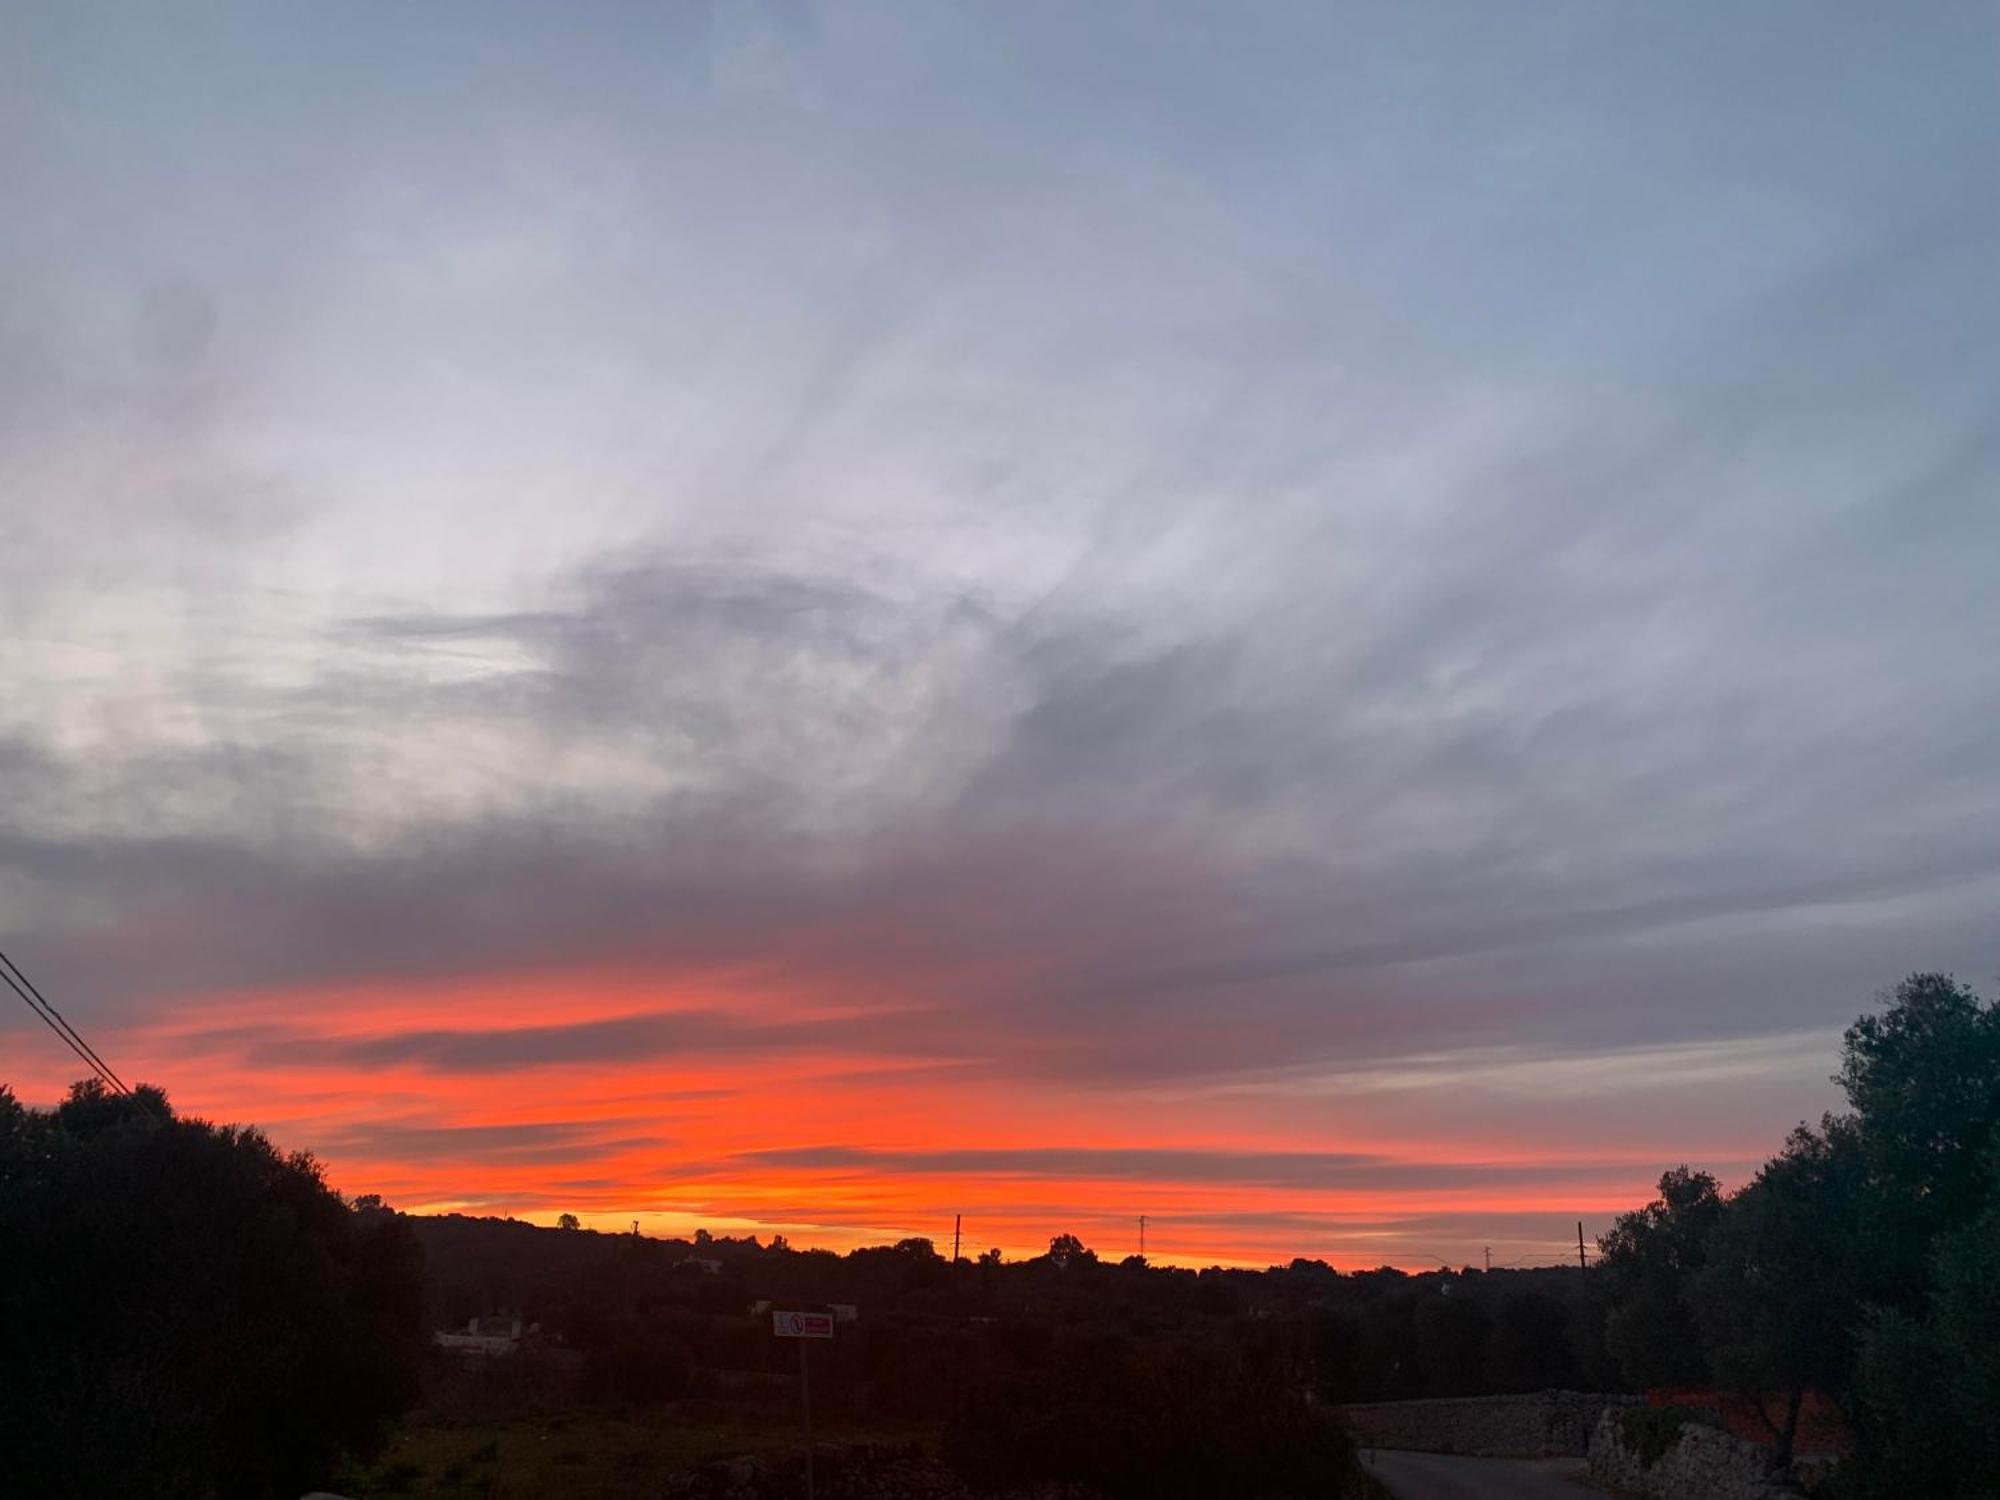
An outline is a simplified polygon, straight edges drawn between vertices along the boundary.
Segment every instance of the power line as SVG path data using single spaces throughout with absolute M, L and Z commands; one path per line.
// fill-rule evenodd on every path
M 1463 1262 L 1456 1263 L 1433 1253 L 1413 1251 L 1419 1258 L 1436 1262 L 1441 1269 L 1448 1272 L 1455 1272 Z
M 117 1093 L 130 1095 L 134 1092 L 85 1040 L 4 952 L 0 952 L 0 976 L 31 1010 L 105 1083 Z
M 130 1094 L 132 1090 L 101 1056 L 76 1030 L 9 956 L 0 951 L 0 974 L 20 995 L 25 987 L 24 999 L 31 997 L 30 1004 L 54 1024 L 67 1043 L 108 1082 L 118 1091 Z
M 56 1020 L 40 1009 L 10 976 L 0 973 L 33 1013 L 91 1069 L 99 1079 L 115 1089 L 115 1085 L 111 1085 L 110 1075 L 90 1059 L 87 1053 L 73 1042 Z

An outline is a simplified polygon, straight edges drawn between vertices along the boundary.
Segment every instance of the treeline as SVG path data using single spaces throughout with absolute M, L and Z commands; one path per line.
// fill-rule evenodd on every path
M 1662 1176 L 1656 1201 L 1623 1217 L 1600 1243 L 1608 1313 L 1604 1338 L 1625 1379 L 1644 1385 L 1720 1387 L 1764 1409 L 1781 1460 L 1789 1457 L 1803 1397 L 1815 1392 L 1845 1415 L 1859 1444 L 1842 1481 L 1855 1496 L 1970 1500 L 2000 1494 L 2000 1010 L 1946 974 L 1918 974 L 1898 985 L 1880 1014 L 1862 1017 L 1846 1033 L 1839 1075 L 1850 1109 L 1798 1128 L 1751 1182 L 1725 1197 L 1711 1175 L 1683 1166 Z
M 412 1221 L 428 1252 L 433 1310 L 442 1327 L 503 1310 L 534 1325 L 535 1336 L 517 1356 L 479 1363 L 439 1391 L 451 1403 L 671 1403 L 682 1418 L 709 1408 L 795 1410 L 796 1345 L 775 1339 L 761 1305 L 810 1310 L 852 1305 L 859 1315 L 812 1351 L 815 1410 L 866 1424 L 919 1424 L 939 1433 L 945 1458 L 981 1488 L 1041 1480 L 1076 1482 L 1106 1497 L 1343 1494 L 1354 1479 L 1353 1451 L 1336 1417 L 1313 1399 L 1319 1299 L 1344 1280 L 1317 1263 L 1269 1275 L 1104 1263 L 1074 1236 L 1058 1236 L 1046 1255 L 1008 1265 L 993 1256 L 953 1264 L 924 1238 L 840 1254 L 703 1235 L 689 1241 L 539 1229 L 504 1221 L 443 1217 Z
M 1077 1481 L 1108 1497 L 1341 1494 L 1352 1477 L 1352 1451 L 1332 1407 L 1350 1401 L 1592 1384 L 1610 1365 L 1584 1280 L 1575 1269 L 1409 1274 L 1390 1269 L 1347 1275 L 1308 1259 L 1264 1271 L 1176 1268 L 1101 1259 L 1073 1235 L 1057 1236 L 1047 1254 L 1008 1264 L 993 1256 L 953 1263 L 924 1238 L 837 1254 L 742 1239 L 663 1240 L 450 1216 L 410 1221 L 427 1252 L 433 1319 L 446 1328 L 487 1313 L 518 1317 L 535 1330 L 519 1354 L 444 1372 L 433 1401 L 460 1416 L 577 1405 L 671 1405 L 681 1416 L 715 1407 L 790 1412 L 796 1403 L 795 1346 L 775 1339 L 760 1305 L 816 1310 L 852 1304 L 859 1316 L 814 1350 L 814 1409 L 863 1423 L 922 1424 L 940 1432 L 947 1459 L 982 1487 L 1040 1479 Z
M 852 1303 L 863 1315 L 838 1335 L 844 1398 L 869 1415 L 943 1415 L 957 1376 L 988 1364 L 987 1345 L 1016 1349 L 1046 1331 L 1248 1348 L 1321 1404 L 1616 1385 L 1623 1379 L 1604 1342 L 1602 1301 L 1575 1268 L 1409 1273 L 1390 1268 L 1343 1274 L 1314 1259 L 1265 1270 L 1193 1269 L 1101 1260 L 1073 1235 L 1059 1236 L 1045 1255 L 1006 1264 L 994 1256 L 952 1264 L 925 1238 L 837 1254 L 705 1235 L 691 1241 L 543 1229 L 513 1221 L 449 1216 L 411 1220 L 427 1254 L 432 1315 L 442 1329 L 483 1313 L 514 1312 L 537 1325 L 542 1342 L 583 1353 L 589 1364 L 635 1365 L 641 1343 L 665 1370 L 710 1371 L 782 1369 L 790 1351 L 774 1348 L 766 1325 L 746 1313 L 758 1301 L 809 1308 Z M 614 1388 L 616 1381 L 587 1377 L 591 1387 Z

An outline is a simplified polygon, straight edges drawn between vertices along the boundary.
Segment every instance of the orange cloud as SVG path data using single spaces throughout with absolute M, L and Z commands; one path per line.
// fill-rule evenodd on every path
M 129 1074 L 164 1084 L 184 1113 L 261 1124 L 282 1146 L 312 1149 L 342 1190 L 379 1192 L 405 1209 L 509 1214 L 546 1221 L 567 1210 L 598 1226 L 686 1234 L 698 1225 L 840 1248 L 918 1233 L 941 1240 L 964 1214 L 968 1248 L 1037 1254 L 1053 1233 L 1075 1231 L 1108 1255 L 1131 1253 L 1142 1213 L 1156 1260 L 1265 1264 L 1306 1255 L 1347 1267 L 1474 1257 L 1467 1244 L 1492 1245 L 1499 1260 L 1561 1260 L 1580 1216 L 1595 1230 L 1646 1195 L 1659 1158 L 1642 1150 L 1551 1154 L 1532 1132 L 1455 1140 L 1384 1130 L 1379 1099 L 1310 1098 L 1287 1111 L 1231 1091 L 1196 1091 L 1168 1103 L 1147 1092 L 997 1076 L 923 1027 L 905 1028 L 906 1004 L 841 1005 L 728 975 L 667 982 L 631 971 L 587 969 L 488 980 L 258 991 L 199 997 L 111 1038 Z M 22 1091 L 55 1093 L 62 1079 L 46 1066 Z

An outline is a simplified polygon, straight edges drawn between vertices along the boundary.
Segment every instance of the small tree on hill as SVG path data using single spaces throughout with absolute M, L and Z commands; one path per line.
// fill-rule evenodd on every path
M 1063 1233 L 1052 1238 L 1048 1254 L 1049 1261 L 1059 1270 L 1066 1270 L 1075 1265 L 1094 1264 L 1097 1258 L 1075 1234 Z

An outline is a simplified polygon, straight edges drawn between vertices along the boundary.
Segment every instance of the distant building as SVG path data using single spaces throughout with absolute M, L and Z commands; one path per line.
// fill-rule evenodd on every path
M 525 1334 L 534 1332 L 539 1325 L 525 1325 L 518 1316 L 475 1317 L 469 1321 L 464 1331 L 450 1332 L 440 1330 L 434 1333 L 434 1341 L 439 1347 L 465 1354 L 481 1356 L 498 1356 L 512 1354 L 518 1349 Z
M 720 1259 L 689 1256 L 682 1264 L 695 1267 L 710 1275 L 719 1275 L 723 1268 L 723 1263 Z

